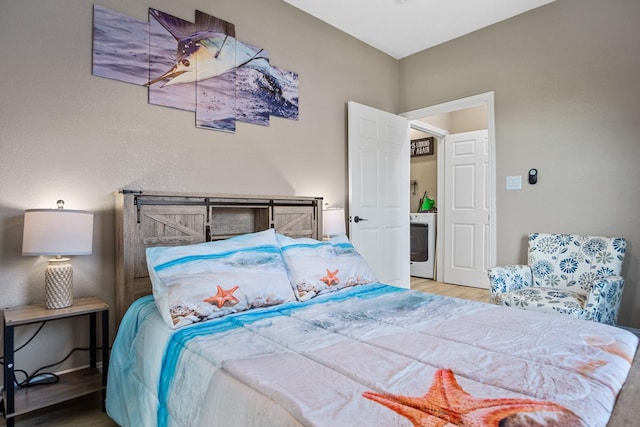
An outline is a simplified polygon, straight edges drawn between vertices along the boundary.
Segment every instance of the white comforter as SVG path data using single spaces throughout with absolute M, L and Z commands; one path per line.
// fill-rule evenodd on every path
M 246 312 L 175 330 L 169 329 L 160 317 L 150 296 L 134 303 L 123 320 L 112 349 L 107 392 L 107 412 L 121 426 L 395 426 L 496 425 L 505 418 L 514 425 L 530 425 L 535 420 L 543 425 L 605 426 L 627 374 L 639 341 L 635 335 L 617 328 L 558 315 L 538 313 L 433 295 L 376 284 L 347 289 L 303 302 Z

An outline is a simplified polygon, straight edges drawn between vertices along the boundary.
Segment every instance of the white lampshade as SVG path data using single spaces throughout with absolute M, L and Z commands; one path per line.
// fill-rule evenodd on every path
M 46 255 L 51 256 L 74 255 L 87 255 L 92 253 L 93 220 L 93 214 L 86 211 L 62 209 L 31 209 L 25 211 L 24 222 L 22 254 L 29 256 Z
M 49 260 L 49 264 L 45 272 L 45 307 L 51 309 L 58 309 L 68 307 L 73 304 L 73 270 L 69 259 L 60 256 L 73 255 L 87 255 L 92 253 L 93 213 L 77 210 L 59 209 L 33 209 L 25 211 L 24 221 L 22 254 L 29 256 L 49 255 L 57 257 Z M 63 205 L 64 201 L 59 201 L 59 206 Z
M 345 212 L 343 208 L 329 208 L 323 210 L 323 235 L 328 236 L 333 236 L 342 234 L 346 234 L 345 217 Z

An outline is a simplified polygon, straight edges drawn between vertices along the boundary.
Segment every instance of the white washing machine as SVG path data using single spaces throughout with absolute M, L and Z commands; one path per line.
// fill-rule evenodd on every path
M 435 275 L 435 265 L 436 217 L 436 212 L 423 212 L 419 213 L 410 213 L 410 274 L 417 277 L 433 279 Z

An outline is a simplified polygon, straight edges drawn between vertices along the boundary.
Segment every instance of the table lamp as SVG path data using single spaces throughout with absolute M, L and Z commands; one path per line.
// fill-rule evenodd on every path
M 23 240 L 22 254 L 26 256 L 56 256 L 51 258 L 45 273 L 45 307 L 49 309 L 67 308 L 73 304 L 73 271 L 69 258 L 62 256 L 75 255 L 87 255 L 92 253 L 93 219 L 93 214 L 86 211 L 64 209 L 64 200 L 57 201 L 58 209 L 30 209 L 25 211 L 24 219 Z
M 346 234 L 345 217 L 345 212 L 343 208 L 324 208 L 323 211 L 323 235 L 328 238 L 337 235 Z

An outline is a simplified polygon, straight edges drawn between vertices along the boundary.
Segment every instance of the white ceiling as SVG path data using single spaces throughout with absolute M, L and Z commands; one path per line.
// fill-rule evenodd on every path
M 284 1 L 382 51 L 397 59 L 400 59 L 425 49 L 456 38 L 556 0 L 284 0 Z

